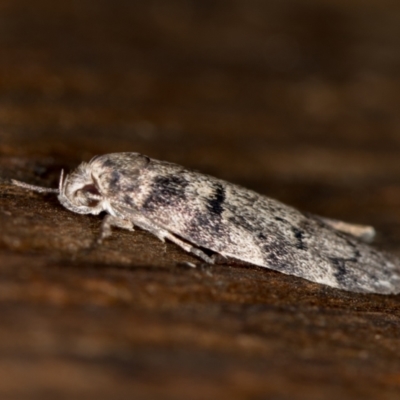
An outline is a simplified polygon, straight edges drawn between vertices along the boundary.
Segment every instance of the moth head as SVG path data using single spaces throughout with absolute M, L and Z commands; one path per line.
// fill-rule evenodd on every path
M 74 212 L 82 214 L 98 214 L 105 209 L 103 204 L 104 198 L 101 194 L 98 185 L 93 176 L 90 169 L 86 163 L 82 163 L 75 171 L 64 177 L 63 171 L 61 174 L 59 184 L 58 198 L 61 204 L 66 208 Z

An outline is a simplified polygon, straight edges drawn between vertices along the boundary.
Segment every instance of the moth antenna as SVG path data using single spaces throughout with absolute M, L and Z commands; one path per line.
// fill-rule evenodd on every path
M 61 194 L 63 193 L 63 189 L 64 177 L 64 171 L 62 168 L 60 175 L 59 184 L 58 193 Z
M 34 185 L 29 184 L 16 180 L 12 179 L 11 181 L 13 185 L 21 187 L 25 189 L 41 193 L 59 193 L 59 189 L 48 188 Z

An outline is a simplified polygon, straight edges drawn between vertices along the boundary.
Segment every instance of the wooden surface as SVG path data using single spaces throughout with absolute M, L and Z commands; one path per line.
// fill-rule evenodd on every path
M 109 399 L 162 400 L 242 399 L 261 400 L 398 399 L 400 394 L 400 297 L 351 294 L 260 268 L 237 265 L 203 265 L 172 244 L 164 245 L 148 233 L 115 230 L 113 237 L 97 248 L 90 246 L 99 233 L 101 218 L 74 214 L 62 208 L 53 196 L 28 193 L 9 184 L 10 177 L 47 186 L 55 186 L 62 167 L 68 170 L 94 155 L 118 151 L 135 151 L 178 163 L 241 184 L 302 209 L 334 218 L 374 225 L 380 233 L 376 245 L 400 255 L 400 6 L 394 1 L 272 1 L 240 0 L 224 1 L 51 1 L 5 0 L 0 2 L 0 399 Z M 186 262 L 198 263 L 198 268 L 190 268 Z

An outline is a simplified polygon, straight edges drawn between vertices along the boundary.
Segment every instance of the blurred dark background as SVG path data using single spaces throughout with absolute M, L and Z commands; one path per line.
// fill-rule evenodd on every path
M 203 271 L 175 266 L 192 258 L 170 244 L 167 248 L 142 231 L 133 235 L 120 231 L 97 252 L 82 252 L 99 230 L 99 218 L 69 214 L 51 196 L 42 198 L 9 186 L 9 177 L 46 185 L 55 185 L 61 168 L 69 169 L 97 154 L 121 151 L 134 151 L 181 164 L 241 184 L 311 212 L 377 226 L 379 245 L 400 255 L 400 2 L 387 0 L 270 0 L 148 0 L 95 0 L 55 1 L 1 0 L 0 5 L 0 344 L 0 396 L 5 399 L 89 398 L 184 399 L 313 399 L 398 398 L 400 379 L 398 330 L 400 314 L 398 298 L 347 294 L 263 270 L 229 266 Z
M 400 49 L 400 4 L 388 1 L 239 1 L 71 1 L 59 3 L 42 0 L 35 2 L 17 0 L 0 2 L 0 155 L 23 157 L 52 157 L 60 163 L 71 161 L 72 165 L 95 154 L 117 151 L 136 151 L 183 164 L 238 182 L 303 207 L 308 205 L 310 199 L 297 198 L 281 193 L 288 184 L 311 185 L 312 196 L 320 196 L 326 186 L 338 185 L 360 200 L 377 182 L 398 185 L 400 173 L 398 158 L 400 143 L 399 91 Z M 313 212 L 327 212 L 314 201 Z M 307 196 L 303 185 L 298 196 Z

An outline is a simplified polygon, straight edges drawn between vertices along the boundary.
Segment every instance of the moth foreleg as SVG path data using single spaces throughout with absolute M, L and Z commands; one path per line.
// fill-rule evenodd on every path
M 198 248 L 178 238 L 172 233 L 164 228 L 159 226 L 140 214 L 130 215 L 130 220 L 127 220 L 109 215 L 107 215 L 103 221 L 101 240 L 111 235 L 111 227 L 115 226 L 133 231 L 133 226 L 136 226 L 153 234 L 163 242 L 167 239 L 180 247 L 189 253 L 191 253 L 208 263 L 213 264 L 214 260 Z
M 111 236 L 112 232 L 112 227 L 116 227 L 129 230 L 134 232 L 134 227 L 132 222 L 131 221 L 120 218 L 110 215 L 106 215 L 103 220 L 102 222 L 101 231 L 99 236 L 97 240 L 98 243 L 102 243 L 103 240 Z

